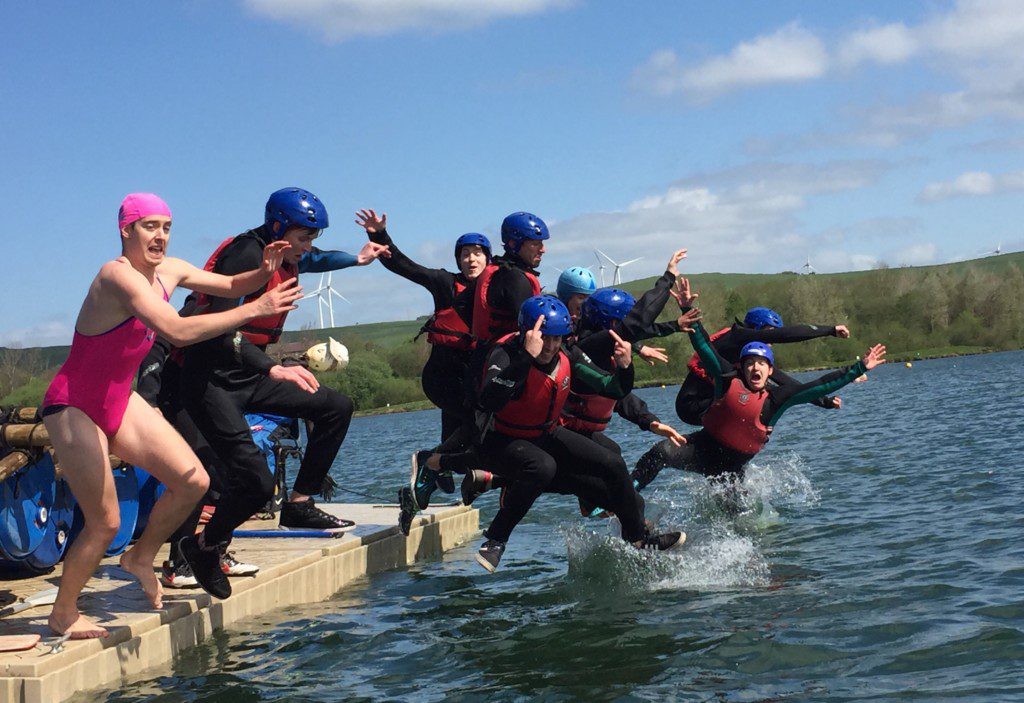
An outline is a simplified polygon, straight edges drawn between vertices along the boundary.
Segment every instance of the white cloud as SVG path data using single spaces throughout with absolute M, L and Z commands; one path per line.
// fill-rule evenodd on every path
M 1024 191 L 1024 171 L 1013 172 L 996 175 L 982 171 L 963 173 L 952 181 L 931 183 L 925 186 L 917 198 L 923 202 L 933 202 L 958 197 L 985 196 L 1003 192 Z
M 691 250 L 685 266 L 688 271 L 724 271 L 765 272 L 799 269 L 808 253 L 815 256 L 819 246 L 801 227 L 800 216 L 809 200 L 817 196 L 858 189 L 875 183 L 891 166 L 880 161 L 835 161 L 822 164 L 759 163 L 685 178 L 670 185 L 662 192 L 638 199 L 617 212 L 588 213 L 554 225 L 547 258 L 545 284 L 552 285 L 556 275 L 551 267 L 565 268 L 574 265 L 591 266 L 595 273 L 593 247 L 599 247 L 618 262 L 644 255 L 645 259 L 630 267 L 629 279 L 660 273 L 671 252 L 683 246 Z M 858 251 L 844 259 L 837 268 L 848 267 Z M 832 244 L 825 249 L 835 251 Z
M 705 99 L 742 88 L 764 85 L 805 81 L 822 76 L 828 68 L 828 56 L 823 44 L 816 36 L 796 23 L 790 23 L 774 32 L 737 45 L 728 54 L 714 57 L 692 67 L 682 67 L 675 53 L 667 50 L 656 52 L 634 73 L 634 84 L 641 89 L 663 96 L 679 93 L 697 99 Z
M 15 348 L 45 346 L 63 346 L 72 344 L 73 329 L 67 321 L 51 320 L 25 328 L 15 329 L 0 333 L 0 347 L 8 347 Z
M 571 6 L 577 0 L 268 0 L 244 0 L 245 4 L 257 14 L 313 31 L 332 41 L 339 41 L 360 35 L 380 36 L 412 30 L 428 30 L 440 32 L 471 28 L 504 18 L 529 15 Z
M 865 62 L 884 64 L 900 63 L 908 59 L 918 51 L 919 45 L 912 32 L 902 22 L 854 32 L 841 41 L 838 51 L 838 59 L 840 64 L 847 67 L 852 67 Z

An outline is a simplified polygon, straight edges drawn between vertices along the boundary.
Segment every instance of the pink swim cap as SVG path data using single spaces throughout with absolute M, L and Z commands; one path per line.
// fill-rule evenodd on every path
M 120 231 L 136 221 L 152 215 L 159 215 L 171 217 L 171 212 L 168 206 L 159 196 L 149 193 L 131 193 L 124 198 L 120 207 L 118 218 Z

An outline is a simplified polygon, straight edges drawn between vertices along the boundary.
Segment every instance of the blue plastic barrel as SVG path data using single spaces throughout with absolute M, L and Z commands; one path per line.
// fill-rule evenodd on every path
M 158 498 L 163 495 L 166 489 L 156 478 L 140 467 L 135 467 L 136 478 L 139 488 L 138 515 L 132 540 L 137 540 L 147 526 L 150 514 Z
M 105 553 L 107 557 L 117 555 L 126 550 L 132 539 L 138 518 L 139 500 L 139 487 L 134 466 L 129 466 L 113 470 L 113 474 L 119 507 L 120 519 L 120 528 Z M 72 540 L 79 534 L 84 526 L 84 515 L 76 505 L 74 520 L 72 527 Z
M 76 502 L 69 485 L 61 478 L 57 478 L 55 488 L 55 500 L 48 516 L 46 533 L 40 546 L 25 558 L 24 565 L 31 570 L 38 572 L 47 572 L 61 560 L 70 542 Z
M 38 548 L 44 541 L 51 509 L 55 499 L 55 468 L 49 453 L 44 453 L 40 459 L 16 472 L 0 484 L 0 558 L 12 560 L 22 560 Z

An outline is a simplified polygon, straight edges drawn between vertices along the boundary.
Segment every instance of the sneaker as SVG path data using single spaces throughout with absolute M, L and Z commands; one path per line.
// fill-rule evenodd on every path
M 495 540 L 488 539 L 481 547 L 478 551 L 476 558 L 477 562 L 489 572 L 493 573 L 497 568 L 506 546 L 506 543 Z
M 256 565 L 238 561 L 232 551 L 224 551 L 220 557 L 220 565 L 223 572 L 229 576 L 254 576 L 259 572 L 260 567 Z
M 191 569 L 186 562 L 175 563 L 170 561 L 163 561 L 162 566 L 160 580 L 164 586 L 177 589 L 182 588 L 199 588 L 198 582 L 192 573 Z
M 686 537 L 685 533 L 676 531 L 659 534 L 650 534 L 643 538 L 638 544 L 634 542 L 634 546 L 641 550 L 648 551 L 667 551 L 685 542 Z
M 448 472 L 438 473 L 436 480 L 437 487 L 447 494 L 453 494 L 455 490 L 455 485 L 454 478 L 451 472 L 449 470 Z
M 410 487 L 413 493 L 418 510 L 425 510 L 429 505 L 430 495 L 437 489 L 439 473 L 427 467 L 427 460 L 433 452 L 421 450 L 413 453 L 411 460 L 412 469 L 410 480 Z
M 283 503 L 280 515 L 280 526 L 284 528 L 326 530 L 336 532 L 345 532 L 354 529 L 356 524 L 351 521 L 336 517 L 316 507 L 315 503 L 312 497 L 302 501 L 287 501 Z
M 462 503 L 467 506 L 471 505 L 475 499 L 491 488 L 493 476 L 490 472 L 482 470 L 471 470 L 465 476 L 462 482 L 461 487 Z
M 407 486 L 400 488 L 398 501 L 400 506 L 399 525 L 402 534 L 406 536 L 410 535 L 411 525 L 414 517 L 419 511 L 415 501 L 413 491 Z
M 178 544 L 179 552 L 187 564 L 199 585 L 209 594 L 220 599 L 225 599 L 231 595 L 232 589 L 227 577 L 220 567 L 220 554 L 218 549 L 200 549 L 197 535 L 191 535 L 182 538 Z

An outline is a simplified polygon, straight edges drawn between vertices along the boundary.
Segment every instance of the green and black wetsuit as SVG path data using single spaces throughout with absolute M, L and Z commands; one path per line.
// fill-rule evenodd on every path
M 687 436 L 687 444 L 679 448 L 667 440 L 658 443 L 640 458 L 632 475 L 644 487 L 666 466 L 697 472 L 709 477 L 730 474 L 742 475 L 745 466 L 760 450 L 768 436 L 785 412 L 796 405 L 808 403 L 834 392 L 852 382 L 867 371 L 862 361 L 842 369 L 828 373 L 811 382 L 766 387 L 763 391 L 756 392 L 749 389 L 733 366 L 716 351 L 706 331 L 700 323 L 695 323 L 690 338 L 714 386 L 714 400 L 705 421 L 713 411 L 715 423 Z M 758 411 L 749 417 L 741 417 L 744 408 Z

